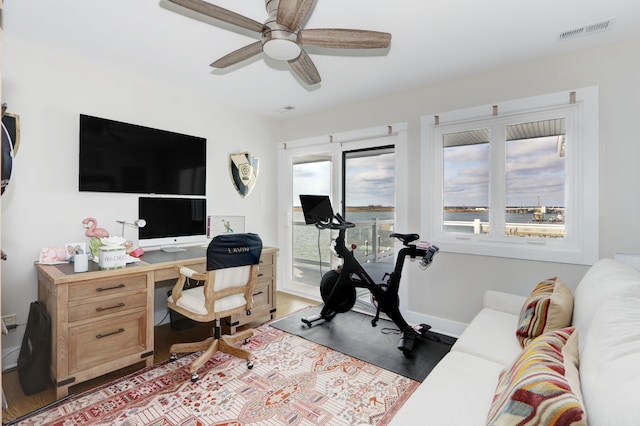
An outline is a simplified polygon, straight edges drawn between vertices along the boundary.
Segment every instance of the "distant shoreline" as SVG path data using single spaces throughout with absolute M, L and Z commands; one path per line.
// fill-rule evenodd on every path
M 392 206 L 352 206 L 346 208 L 346 212 L 394 212 L 396 207 Z M 300 213 L 303 209 L 299 206 L 293 206 L 293 210 Z

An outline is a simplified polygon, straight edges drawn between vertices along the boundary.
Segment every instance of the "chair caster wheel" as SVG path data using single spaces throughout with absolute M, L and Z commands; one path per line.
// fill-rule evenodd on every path
M 247 367 L 250 371 L 254 366 L 254 365 L 253 361 L 248 361 L 247 363 Z
M 199 378 L 199 375 L 196 373 L 192 373 L 191 380 L 194 384 Z
M 170 356 L 169 361 L 172 362 L 176 361 L 178 358 L 177 354 L 173 353 Z

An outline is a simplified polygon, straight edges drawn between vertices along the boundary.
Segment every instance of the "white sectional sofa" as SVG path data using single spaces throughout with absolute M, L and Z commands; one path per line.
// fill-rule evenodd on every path
M 523 367 L 535 369 L 548 361 L 543 357 L 539 364 L 531 354 L 547 339 L 558 337 L 560 332 L 545 328 L 541 336 L 528 341 L 524 350 L 516 336 L 516 330 L 522 326 L 521 309 L 530 298 L 493 291 L 486 292 L 482 309 L 468 326 L 450 351 L 434 369 L 389 423 L 394 426 L 425 425 L 469 426 L 490 424 L 499 425 L 532 424 L 551 425 L 568 424 L 598 426 L 611 426 L 640 425 L 640 271 L 612 259 L 602 259 L 589 269 L 570 298 L 573 305 L 570 328 L 561 329 L 572 335 L 554 356 L 567 365 L 553 370 L 569 376 L 575 365 L 575 377 L 567 382 L 566 394 L 582 402 L 583 415 L 576 419 L 559 419 L 557 407 L 541 405 L 529 420 L 518 417 L 530 409 L 526 404 L 518 406 L 511 397 L 521 390 L 513 379 L 507 387 L 504 382 L 516 375 L 515 370 Z M 508 410 L 516 412 L 494 417 L 487 423 L 489 414 L 506 394 Z M 575 352 L 576 362 L 571 363 L 569 341 Z

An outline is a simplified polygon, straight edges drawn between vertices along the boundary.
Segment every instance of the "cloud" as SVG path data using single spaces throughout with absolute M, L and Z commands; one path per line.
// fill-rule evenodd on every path
M 345 180 L 346 202 L 349 206 L 356 206 L 379 205 L 390 206 L 395 205 L 395 155 L 391 153 L 372 156 L 348 158 L 345 173 Z

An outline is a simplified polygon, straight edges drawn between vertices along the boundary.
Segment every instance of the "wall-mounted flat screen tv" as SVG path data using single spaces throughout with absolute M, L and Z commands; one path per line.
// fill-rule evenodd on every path
M 198 137 L 81 114 L 79 132 L 80 149 L 79 162 L 79 191 L 185 195 L 205 195 L 206 169 L 206 138 Z

